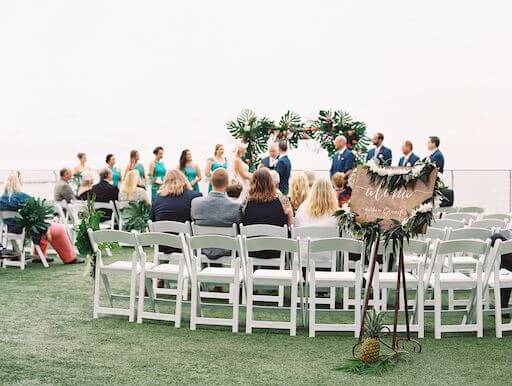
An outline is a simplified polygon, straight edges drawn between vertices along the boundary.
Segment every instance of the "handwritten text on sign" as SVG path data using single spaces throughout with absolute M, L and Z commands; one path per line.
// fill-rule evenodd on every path
M 385 187 L 376 186 L 370 182 L 366 169 L 360 166 L 356 171 L 355 180 L 352 184 L 352 194 L 350 202 L 351 209 L 358 214 L 357 221 L 361 223 L 375 220 L 379 218 L 384 220 L 381 225 L 383 229 L 388 229 L 392 224 L 392 220 L 402 221 L 410 215 L 413 209 L 432 196 L 437 173 L 436 169 L 431 173 L 427 184 L 418 180 L 412 188 L 403 188 L 389 193 Z

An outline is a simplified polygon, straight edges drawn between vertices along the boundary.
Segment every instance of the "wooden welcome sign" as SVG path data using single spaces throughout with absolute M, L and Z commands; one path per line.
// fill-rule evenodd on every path
M 364 167 L 360 166 L 355 171 L 356 175 L 352 184 L 352 195 L 350 201 L 351 210 L 358 214 L 356 221 L 360 223 L 382 219 L 381 228 L 385 230 L 389 229 L 393 224 L 392 220 L 402 221 L 410 216 L 413 210 L 433 195 L 437 172 L 436 168 L 432 171 L 426 184 L 418 179 L 412 187 L 407 189 L 402 188 L 390 193 L 387 191 L 386 187 L 377 186 L 370 181 L 367 171 Z M 392 167 L 396 169 L 412 169 L 409 167 Z

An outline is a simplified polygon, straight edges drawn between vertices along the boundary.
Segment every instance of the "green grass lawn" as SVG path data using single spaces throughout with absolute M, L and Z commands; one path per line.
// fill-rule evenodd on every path
M 182 328 L 176 329 L 170 323 L 146 321 L 142 324 L 130 323 L 124 318 L 104 317 L 92 320 L 92 280 L 84 275 L 84 266 L 65 266 L 56 262 L 48 269 L 30 263 L 24 272 L 14 268 L 0 269 L 0 384 L 167 384 L 171 383 L 204 384 L 299 384 L 455 384 L 509 384 L 508 362 L 512 354 L 512 339 L 510 334 L 496 340 L 493 325 L 494 319 L 486 315 L 484 339 L 477 339 L 474 334 L 447 334 L 440 341 L 433 340 L 433 313 L 426 313 L 426 338 L 422 340 L 423 353 L 408 355 L 409 360 L 383 376 L 362 376 L 335 371 L 336 367 L 350 355 L 354 339 L 350 333 L 319 333 L 316 338 L 309 338 L 305 329 L 301 327 L 296 337 L 291 337 L 285 332 L 255 329 L 252 335 L 245 335 L 243 307 L 240 316 L 240 332 L 234 336 L 229 328 L 200 326 L 196 332 L 188 329 L 188 305 L 185 305 Z M 255 315 L 262 317 L 285 317 L 286 313 L 261 308 Z M 205 312 L 228 315 L 229 307 L 206 307 Z M 123 281 L 114 281 L 114 287 L 127 287 Z M 339 315 L 328 313 L 323 318 L 336 319 Z

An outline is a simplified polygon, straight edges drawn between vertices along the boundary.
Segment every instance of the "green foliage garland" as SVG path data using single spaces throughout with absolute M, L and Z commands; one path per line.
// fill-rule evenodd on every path
M 146 202 L 140 201 L 138 202 L 130 202 L 128 206 L 124 209 L 123 213 L 124 223 L 124 231 L 130 231 L 135 230 L 139 232 L 144 232 L 147 230 L 149 217 L 150 217 L 150 207 Z

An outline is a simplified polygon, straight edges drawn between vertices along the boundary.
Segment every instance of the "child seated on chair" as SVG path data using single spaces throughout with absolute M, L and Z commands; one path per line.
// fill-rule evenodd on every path
M 338 206 L 341 207 L 350 200 L 351 194 L 351 188 L 347 185 L 346 181 L 345 174 L 340 172 L 336 172 L 332 177 L 332 184 L 335 190 L 338 201 Z

